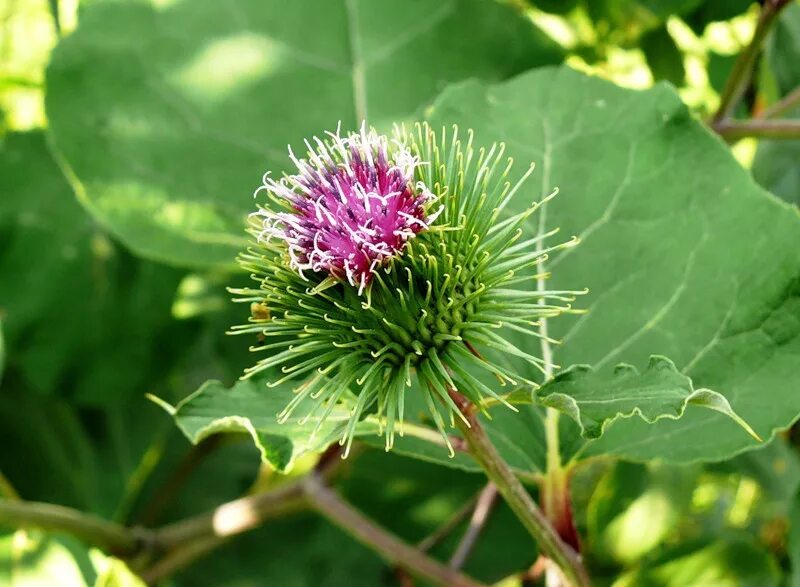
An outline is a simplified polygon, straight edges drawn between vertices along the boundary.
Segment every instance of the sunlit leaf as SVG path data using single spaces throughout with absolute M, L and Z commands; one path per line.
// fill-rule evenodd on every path
M 197 0 L 190 2 L 93 2 L 82 10 L 78 30 L 59 44 L 48 70 L 47 112 L 55 145 L 74 175 L 75 188 L 96 218 L 136 252 L 160 260 L 187 265 L 230 265 L 245 243 L 245 216 L 255 208 L 251 196 L 266 169 L 280 174 L 287 146 L 324 131 L 357 126 L 363 118 L 382 127 L 404 117 L 433 98 L 448 82 L 467 78 L 500 79 L 532 67 L 560 61 L 561 53 L 532 23 L 509 6 L 483 0 L 418 0 L 402 4 L 388 0 L 233 1 Z
M 770 553 L 747 538 L 734 536 L 727 536 L 718 541 L 700 545 L 696 550 L 687 552 L 687 546 L 677 548 L 672 552 L 667 553 L 658 561 L 650 563 L 637 570 L 625 574 L 613 583 L 613 587 L 634 587 L 656 585 L 660 587 L 704 587 L 712 585 L 716 587 L 776 587 L 781 584 L 778 564 Z
M 642 465 L 629 463 L 618 463 L 598 482 L 587 508 L 587 541 L 591 542 L 593 555 L 603 560 L 611 560 L 621 564 L 631 564 L 641 559 L 667 540 L 687 514 L 698 475 L 697 467 L 659 466 L 646 467 Z
M 544 269 L 553 273 L 547 287 L 566 289 L 587 286 L 591 292 L 580 301 L 588 314 L 552 321 L 549 334 L 563 341 L 555 350 L 555 361 L 562 365 L 585 363 L 601 369 L 620 363 L 643 364 L 651 354 L 668 355 L 696 387 L 718 390 L 763 439 L 792 423 L 800 412 L 797 363 L 800 358 L 800 249 L 785 246 L 800 239 L 800 215 L 759 188 L 733 158 L 726 146 L 692 117 L 671 88 L 661 85 L 644 92 L 629 91 L 565 68 L 537 70 L 497 86 L 467 81 L 446 91 L 428 113 L 434 125 L 456 123 L 476 130 L 476 141 L 504 140 L 509 154 L 519 161 L 536 161 L 538 166 L 527 195 L 532 201 L 560 187 L 560 195 L 547 205 L 546 228 L 560 227 L 563 235 L 580 235 L 582 244 L 545 262 Z M 652 425 L 638 419 L 621 419 L 583 452 L 583 456 L 609 454 L 636 459 L 660 458 L 674 462 L 723 459 L 758 444 L 728 418 L 711 410 L 694 409 L 679 420 L 660 420 Z M 535 234 L 539 225 L 529 225 L 529 234 Z
M 51 585 L 61 587 L 144 587 L 144 582 L 134 575 L 122 561 L 109 557 L 98 551 L 89 548 L 71 537 L 49 535 L 38 531 L 26 531 L 21 530 L 0 536 L 0 583 L 9 587 L 42 587 Z

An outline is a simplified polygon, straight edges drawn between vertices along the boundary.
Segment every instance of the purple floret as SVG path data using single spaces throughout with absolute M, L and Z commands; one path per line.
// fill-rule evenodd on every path
M 390 150 L 388 138 L 362 126 L 361 131 L 344 137 L 329 132 L 331 140 L 328 144 L 315 137 L 316 149 L 307 142 L 308 159 L 297 159 L 290 150 L 290 156 L 299 173 L 276 181 L 265 175 L 264 184 L 255 193 L 265 190 L 271 197 L 290 202 L 293 212 L 276 212 L 262 208 L 257 214 L 263 217 L 263 229 L 259 238 L 265 240 L 276 237 L 286 242 L 291 265 L 302 275 L 304 271 L 326 272 L 359 288 L 359 294 L 369 284 L 376 269 L 401 253 L 407 241 L 429 226 L 438 214 L 426 215 L 426 205 L 435 198 L 422 182 L 413 183 L 414 171 L 420 163 L 403 144 L 393 144 Z

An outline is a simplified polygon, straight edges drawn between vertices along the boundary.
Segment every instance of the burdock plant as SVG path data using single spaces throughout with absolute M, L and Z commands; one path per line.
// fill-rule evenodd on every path
M 551 251 L 576 244 L 575 238 L 549 248 L 544 241 L 556 231 L 526 234 L 525 227 L 531 217 L 554 193 L 538 201 L 521 190 L 533 166 L 514 184 L 508 178 L 512 163 L 501 144 L 476 149 L 471 131 L 463 141 L 456 130 L 437 133 L 423 123 L 409 131 L 399 127 L 391 138 L 366 127 L 345 135 L 338 131 L 306 143 L 305 158 L 289 153 L 297 172 L 275 179 L 267 174 L 256 194 L 260 208 L 250 216 L 253 244 L 239 259 L 258 286 L 232 291 L 254 308 L 248 324 L 233 328 L 235 333 L 257 334 L 262 342 L 253 349 L 266 355 L 244 375 L 264 374 L 270 387 L 296 380 L 295 395 L 279 416 L 285 422 L 302 402 L 314 402 L 299 421 L 314 420 L 308 434 L 316 434 L 336 406 L 356 398 L 340 440 L 346 456 L 361 418 L 369 412 L 381 423 L 387 450 L 392 447 L 397 429 L 402 435 L 405 406 L 410 394 L 420 394 L 452 455 L 446 420 L 460 429 L 470 450 L 528 530 L 575 584 L 585 584 L 585 575 L 573 551 L 563 543 L 487 438 L 476 415 L 492 403 L 503 403 L 514 409 L 505 396 L 510 389 L 532 391 L 536 384 L 524 375 L 534 369 L 548 374 L 553 367 L 531 349 L 541 348 L 539 321 L 568 311 L 575 292 L 545 290 L 539 265 Z
M 316 419 L 315 433 L 348 389 L 358 397 L 341 441 L 348 451 L 359 419 L 371 408 L 385 425 L 386 448 L 391 448 L 397 428 L 401 434 L 406 394 L 416 376 L 414 391 L 423 395 L 433 421 L 449 445 L 442 411 L 467 421 L 451 395 L 457 391 L 481 409 L 487 398 L 512 406 L 480 376 L 481 372 L 493 375 L 502 386 L 536 385 L 512 367 L 506 357 L 513 356 L 544 372 L 546 361 L 532 352 L 530 343 L 540 336 L 537 320 L 567 311 L 574 292 L 536 290 L 537 266 L 553 249 L 574 245 L 575 239 L 546 249 L 542 240 L 553 233 L 524 237 L 523 225 L 544 202 L 527 201 L 520 212 L 509 212 L 533 166 L 513 186 L 507 178 L 512 162 L 503 156 L 503 145 L 475 149 L 471 131 L 463 143 L 456 132 L 436 134 L 426 125 L 416 125 L 411 133 L 399 128 L 391 139 L 363 126 L 359 132 L 342 136 L 339 132 L 308 142 L 306 158 L 290 157 L 298 172 L 276 180 L 266 175 L 255 196 L 266 195 L 266 200 L 251 217 L 254 244 L 239 260 L 258 283 L 258 288 L 234 291 L 241 299 L 268 310 L 255 313 L 248 324 L 234 328 L 236 333 L 258 333 L 265 343 L 253 349 L 268 355 L 247 371 L 247 376 L 280 367 L 269 386 L 299 380 L 294 399 L 279 416 L 287 420 L 302 401 L 316 401 L 316 408 L 305 416 Z M 514 345 L 505 334 L 515 331 L 526 335 L 526 345 Z

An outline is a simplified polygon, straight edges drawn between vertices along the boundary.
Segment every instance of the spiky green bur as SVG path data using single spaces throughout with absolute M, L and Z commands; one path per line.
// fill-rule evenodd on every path
M 299 381 L 294 398 L 279 416 L 286 421 L 302 401 L 316 402 L 315 409 L 304 418 L 317 422 L 313 434 L 349 390 L 358 397 L 341 440 L 347 454 L 360 417 L 374 410 L 385 434 L 387 451 L 392 447 L 396 428 L 401 434 L 406 394 L 416 377 L 419 383 L 412 391 L 423 394 L 432 419 L 449 446 L 444 416 L 463 417 L 447 391 L 457 390 L 480 408 L 486 397 L 505 403 L 502 395 L 474 374 L 491 373 L 501 385 L 534 384 L 513 371 L 506 356 L 519 357 L 544 373 L 546 363 L 531 350 L 540 348 L 538 321 L 569 311 L 574 291 L 538 291 L 530 285 L 546 277 L 536 269 L 550 251 L 575 245 L 576 238 L 549 248 L 543 242 L 556 231 L 523 239 L 523 225 L 553 194 L 515 214 L 506 210 L 513 199 L 526 197 L 521 189 L 534 166 L 513 186 L 507 179 L 513 161 L 503 157 L 504 145 L 495 143 L 488 149 L 474 147 L 471 130 L 463 142 L 457 131 L 436 133 L 423 123 L 412 130 L 398 129 L 392 147 L 409 152 L 421 162 L 413 169 L 413 182 L 435 196 L 427 205 L 441 210 L 438 220 L 406 243 L 401 253 L 376 268 L 362 296 L 358 287 L 335 275 L 295 271 L 285 241 L 263 238 L 263 211 L 252 218 L 253 246 L 238 259 L 259 285 L 253 289 L 232 290 L 241 300 L 269 310 L 254 312 L 248 324 L 233 328 L 235 334 L 258 334 L 264 343 L 251 349 L 269 354 L 246 372 L 245 377 L 280 367 L 268 385 L 275 386 L 290 380 Z M 531 343 L 520 349 L 504 336 L 513 330 L 527 335 Z M 319 154 L 318 149 L 308 152 L 309 161 Z

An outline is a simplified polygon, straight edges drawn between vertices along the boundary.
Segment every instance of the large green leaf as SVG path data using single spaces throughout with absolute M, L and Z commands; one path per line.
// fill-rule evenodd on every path
M 78 30 L 57 46 L 47 75 L 47 111 L 54 142 L 74 175 L 73 182 L 85 205 L 106 227 L 137 252 L 160 260 L 189 265 L 230 264 L 245 242 L 244 219 L 254 206 L 250 195 L 267 168 L 276 174 L 284 163 L 286 145 L 336 127 L 338 121 L 351 128 L 365 118 L 380 127 L 406 116 L 428 101 L 448 82 L 471 77 L 499 79 L 535 66 L 560 61 L 560 51 L 525 18 L 508 6 L 485 0 L 421 0 L 399 3 L 388 0 L 238 0 L 222 3 L 212 0 L 158 3 L 132 0 L 92 3 L 82 11 Z
M 456 123 L 475 129 L 477 143 L 505 140 L 509 154 L 519 162 L 514 173 L 520 175 L 532 159 L 540 166 L 527 188 L 529 200 L 539 198 L 558 185 L 562 194 L 546 206 L 546 225 L 583 238 L 580 246 L 554 256 L 546 265 L 556 289 L 590 288 L 582 303 L 590 313 L 551 320 L 550 333 L 564 342 L 555 349 L 555 361 L 563 365 L 586 363 L 600 369 L 621 362 L 643 364 L 651 354 L 668 355 L 696 386 L 718 390 L 763 438 L 792 423 L 800 412 L 797 365 L 800 357 L 800 253 L 795 244 L 800 236 L 800 219 L 796 210 L 765 193 L 736 162 L 724 144 L 692 118 L 673 90 L 663 84 L 644 92 L 626 90 L 566 68 L 546 68 L 494 86 L 472 80 L 448 89 L 427 113 L 435 125 Z M 631 459 L 661 458 L 673 462 L 722 459 L 757 445 L 729 419 L 710 410 L 689 409 L 681 420 L 661 420 L 652 425 L 637 419 L 620 419 L 581 453 L 585 455 L 612 454 Z M 580 431 L 575 425 L 564 434 L 573 437 Z M 539 342 L 520 342 L 538 350 Z
M 8 348 L 5 381 L 10 385 L 15 382 L 29 391 L 77 397 L 83 401 L 104 404 L 147 392 L 183 352 L 187 345 L 174 341 L 192 340 L 196 325 L 173 321 L 171 313 L 172 300 L 181 274 L 174 269 L 135 259 L 108 239 L 78 203 L 51 155 L 41 132 L 7 134 L 0 145 L 0 313 Z
M 286 422 L 280 422 L 278 416 L 294 397 L 292 390 L 297 382 L 269 388 L 263 380 L 240 380 L 229 389 L 217 381 L 208 381 L 194 393 L 173 407 L 161 399 L 152 398 L 167 410 L 190 441 L 196 443 L 216 433 L 244 433 L 249 435 L 261 453 L 263 461 L 281 472 L 288 471 L 298 456 L 310 452 L 318 452 L 340 438 L 354 403 L 354 396 L 348 395 L 333 408 L 328 420 L 312 438 L 313 432 L 325 408 L 310 400 L 303 403 Z M 498 449 L 510 465 L 524 478 L 532 479 L 532 475 L 542 470 L 545 462 L 544 431 L 536 414 L 542 408 L 532 405 L 519 405 L 518 409 L 529 417 L 519 418 L 519 414 L 503 407 L 493 410 L 491 424 L 488 431 Z M 470 472 L 482 471 L 480 467 L 466 452 L 458 452 L 451 457 L 425 407 L 421 394 L 411 392 L 406 395 L 406 423 L 403 428 L 404 434 L 396 437 L 394 451 L 400 454 Z M 358 424 L 357 433 L 360 439 L 373 446 L 383 448 L 386 440 L 378 433 L 382 429 L 374 415 L 369 415 Z
M 177 424 L 191 442 L 196 443 L 216 433 L 248 433 L 259 450 L 264 461 L 279 471 L 284 472 L 290 469 L 297 457 L 306 453 L 324 450 L 334 439 L 338 440 L 353 405 L 351 398 L 345 398 L 332 409 L 331 413 L 316 435 L 312 436 L 323 407 L 314 414 L 315 402 L 305 402 L 284 422 L 279 422 L 278 414 L 288 405 L 293 397 L 291 384 L 269 389 L 263 381 L 244 380 L 236 382 L 230 390 L 218 381 L 208 381 L 194 393 L 173 407 L 160 400 L 156 400 L 172 415 Z
M 680 373 L 671 360 L 661 356 L 652 356 L 645 371 L 639 373 L 634 366 L 624 364 L 618 365 L 611 375 L 599 374 L 588 365 L 575 365 L 561 372 L 535 391 L 535 398 L 539 403 L 566 413 L 579 424 L 583 435 L 589 438 L 597 438 L 601 436 L 606 426 L 618 418 L 637 416 L 651 424 L 663 418 L 677 419 L 683 416 L 687 406 L 692 405 L 713 409 L 730 417 L 751 434 L 756 435 L 733 411 L 723 395 L 708 389 L 695 389 L 690 378 Z

